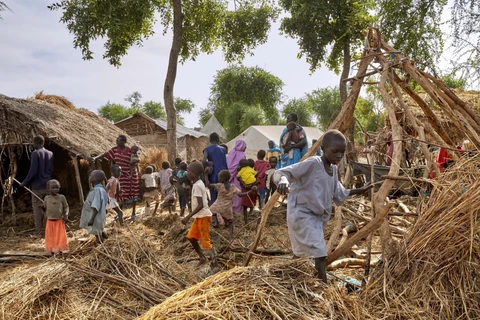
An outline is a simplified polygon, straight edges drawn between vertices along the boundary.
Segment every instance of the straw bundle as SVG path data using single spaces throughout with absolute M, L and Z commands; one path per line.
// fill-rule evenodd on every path
M 62 96 L 52 95 L 47 95 L 42 92 L 44 91 L 39 91 L 41 92 L 36 93 L 34 99 L 44 101 L 48 103 L 62 107 L 69 110 L 76 110 L 75 106 L 66 98 Z
M 168 161 L 168 157 L 167 153 L 165 149 L 152 148 L 148 148 L 146 149 L 145 149 L 140 159 L 139 167 L 141 172 L 144 172 L 145 168 L 150 165 L 154 164 L 158 167 L 157 168 L 158 171 L 162 169 L 162 162 L 167 161 Z M 174 164 L 170 164 L 171 167 L 174 167 Z
M 407 237 L 397 256 L 376 276 L 380 281 L 364 294 L 373 303 L 370 307 L 379 311 L 379 313 L 397 318 L 420 319 L 432 318 L 451 319 L 480 319 L 480 246 L 479 232 L 480 228 L 480 161 L 478 157 L 462 160 L 439 177 L 429 199 L 423 206 L 421 215 Z
M 150 319 L 312 319 L 330 318 L 335 319 L 349 319 L 352 300 L 344 295 L 341 290 L 335 287 L 327 288 L 315 278 L 313 264 L 305 260 L 296 260 L 281 264 L 246 267 L 238 267 L 226 272 L 220 273 L 208 278 L 204 281 L 185 290 L 177 293 L 138 318 L 143 320 Z M 339 308 L 339 303 L 345 307 Z

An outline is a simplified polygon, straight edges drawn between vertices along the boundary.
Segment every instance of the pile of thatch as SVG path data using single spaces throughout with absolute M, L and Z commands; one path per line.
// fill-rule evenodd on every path
M 151 309 L 138 319 L 264 319 L 317 319 L 321 318 L 338 319 L 353 319 L 353 309 L 354 298 L 346 296 L 341 289 L 332 286 L 328 288 L 318 281 L 314 273 L 314 268 L 311 262 L 304 260 L 295 260 L 291 262 L 249 267 L 238 267 L 228 271 L 216 274 L 202 282 L 172 296 L 159 305 Z

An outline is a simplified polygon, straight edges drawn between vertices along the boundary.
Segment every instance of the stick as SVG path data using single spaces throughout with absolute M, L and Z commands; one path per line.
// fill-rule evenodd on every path
M 44 203 L 43 199 L 42 199 L 32 191 L 32 190 L 25 186 L 22 186 L 33 195 L 39 200 L 43 203 Z M 22 183 L 15 178 L 13 178 L 13 180 L 20 184 Z
M 333 247 L 334 244 L 340 233 L 342 224 L 342 211 L 341 207 L 336 206 L 338 207 L 335 207 L 335 226 L 333 231 L 327 244 L 327 254 L 332 251 Z
M 382 174 L 381 179 L 387 179 L 412 182 L 426 183 L 433 184 L 433 181 L 429 179 L 411 178 L 413 177 L 404 176 L 395 176 L 387 175 L 383 175 Z

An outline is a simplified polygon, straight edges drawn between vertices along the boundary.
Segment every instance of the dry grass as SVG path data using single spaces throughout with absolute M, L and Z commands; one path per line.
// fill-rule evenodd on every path
M 41 92 L 36 93 L 34 99 L 37 100 L 45 101 L 45 102 L 59 106 L 69 110 L 76 110 L 76 109 L 72 102 L 71 102 L 66 98 L 62 96 L 52 95 L 47 95 L 42 92 L 44 91 L 39 91 Z
M 167 161 L 168 161 L 168 155 L 165 149 L 153 148 L 149 148 L 145 149 L 140 159 L 139 168 L 140 168 L 140 172 L 144 172 L 144 169 L 148 166 L 154 164 L 157 166 L 157 171 L 160 171 L 162 168 L 162 162 Z M 170 165 L 172 169 L 174 165 L 170 164 Z

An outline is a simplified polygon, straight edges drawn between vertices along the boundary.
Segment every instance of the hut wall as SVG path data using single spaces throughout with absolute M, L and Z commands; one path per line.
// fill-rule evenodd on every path
M 187 136 L 186 139 L 186 157 L 185 157 L 181 159 L 185 159 L 188 161 L 195 159 L 199 160 L 203 159 L 203 151 L 206 147 L 208 142 L 208 137 L 204 136 L 197 138 L 191 136 Z

